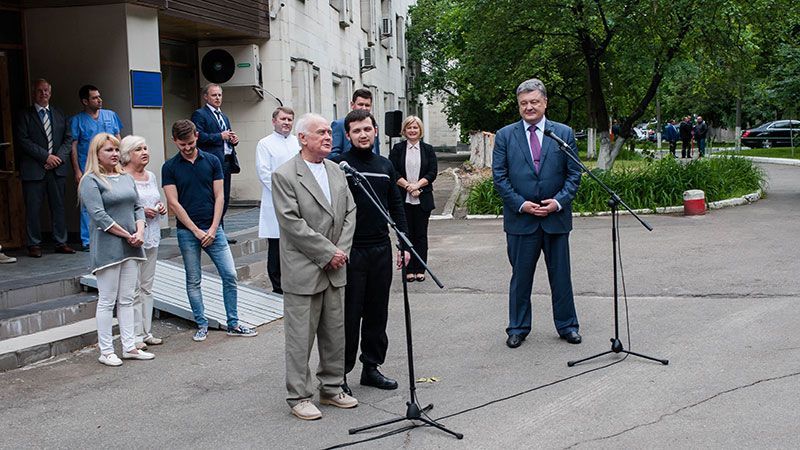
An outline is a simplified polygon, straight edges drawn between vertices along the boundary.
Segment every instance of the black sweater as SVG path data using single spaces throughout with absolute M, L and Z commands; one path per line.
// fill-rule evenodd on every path
M 338 156 L 333 159 L 337 164 L 341 161 L 347 161 L 350 166 L 366 177 L 383 206 L 388 210 L 391 217 L 401 231 L 408 234 L 408 228 L 403 205 L 403 198 L 396 183 L 397 175 L 391 162 L 385 157 L 372 153 L 371 149 L 363 151 L 351 147 L 351 150 Z M 363 248 L 378 245 L 384 245 L 390 242 L 388 225 L 385 219 L 359 186 L 355 185 L 353 177 L 349 173 L 346 176 L 357 207 L 355 232 L 353 240 L 353 247 Z M 365 186 L 368 191 L 370 186 Z

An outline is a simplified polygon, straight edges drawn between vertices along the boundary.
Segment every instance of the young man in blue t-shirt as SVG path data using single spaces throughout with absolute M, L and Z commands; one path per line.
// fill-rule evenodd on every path
M 93 137 L 101 132 L 105 132 L 114 135 L 117 139 L 121 139 L 120 134 L 123 127 L 122 122 L 114 111 L 102 109 L 103 102 L 98 88 L 92 85 L 83 85 L 79 91 L 79 97 L 84 109 L 70 119 L 72 141 L 71 160 L 77 185 L 83 175 L 87 158 L 89 145 Z M 89 216 L 85 209 L 81 206 L 80 217 L 80 233 L 83 250 L 88 252 L 89 244 Z
M 172 127 L 173 141 L 180 152 L 162 165 L 162 184 L 170 210 L 176 215 L 177 239 L 185 270 L 187 296 L 199 329 L 192 339 L 199 342 L 206 339 L 209 321 L 205 318 L 202 290 L 201 250 L 205 251 L 215 265 L 222 281 L 223 301 L 227 318 L 227 335 L 232 336 L 252 337 L 257 335 L 256 331 L 239 324 L 237 309 L 237 276 L 233 258 L 224 232 L 220 225 L 224 204 L 222 163 L 213 155 L 197 149 L 198 132 L 192 121 L 179 119 Z

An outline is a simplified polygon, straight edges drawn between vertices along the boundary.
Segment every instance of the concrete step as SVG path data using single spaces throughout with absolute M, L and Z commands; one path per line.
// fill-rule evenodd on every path
M 31 304 L 81 293 L 81 287 L 79 282 L 80 274 L 70 272 L 62 276 L 54 275 L 46 277 L 34 277 L 16 280 L 8 283 L 3 283 L 0 287 L 0 310 L 11 309 Z M 85 273 L 89 270 L 83 269 L 78 272 Z
M 0 310 L 0 341 L 40 332 L 45 330 L 70 324 L 95 317 L 97 297 L 96 293 L 79 293 L 49 300 L 6 309 Z
M 91 318 L 72 323 L 67 325 L 50 329 L 27 335 L 0 341 L 0 372 L 17 368 L 52 357 L 71 352 L 97 343 L 97 331 L 95 318 Z M 113 333 L 118 333 L 117 321 L 115 317 Z

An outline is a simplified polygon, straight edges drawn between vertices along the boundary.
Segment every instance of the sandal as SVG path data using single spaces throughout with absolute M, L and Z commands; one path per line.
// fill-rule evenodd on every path
M 412 282 L 416 281 L 416 276 L 413 274 L 407 274 L 406 277 L 406 281 L 408 282 Z
M 425 281 L 426 276 L 424 275 L 426 274 L 422 273 L 416 275 L 416 281 L 419 282 Z

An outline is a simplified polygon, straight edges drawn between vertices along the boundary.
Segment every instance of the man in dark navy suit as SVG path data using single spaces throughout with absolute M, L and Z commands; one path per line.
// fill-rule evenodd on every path
M 231 174 L 239 173 L 240 169 L 235 149 L 240 139 L 231 128 L 230 120 L 221 110 L 223 92 L 220 86 L 212 83 L 205 86 L 202 91 L 203 98 L 206 103 L 204 107 L 197 110 L 192 114 L 191 120 L 196 126 L 199 136 L 197 143 L 198 148 L 217 157 L 222 162 L 224 178 L 224 199 L 223 218 L 229 206 L 231 183 Z M 236 243 L 234 239 L 228 239 L 229 243 Z
M 503 200 L 504 230 L 507 236 L 507 252 L 513 269 L 509 291 L 509 320 L 507 345 L 511 348 L 519 347 L 531 330 L 531 294 L 534 274 L 539 255 L 544 252 L 551 292 L 555 327 L 560 337 L 573 344 L 579 344 L 582 338 L 578 333 L 579 325 L 575 309 L 571 281 L 568 237 L 572 228 L 571 203 L 577 192 L 581 177 L 580 167 L 559 149 L 555 141 L 544 136 L 544 130 L 550 130 L 569 144 L 576 157 L 577 149 L 573 131 L 568 126 L 545 119 L 547 96 L 543 83 L 537 79 L 530 79 L 520 84 L 516 91 L 519 110 L 522 119 L 501 129 L 496 135 L 493 156 L 493 174 L 495 186 Z
M 64 198 L 65 194 L 65 178 L 70 172 L 69 159 L 72 139 L 65 115 L 61 110 L 50 105 L 51 86 L 47 80 L 39 79 L 35 81 L 33 90 L 34 104 L 22 111 L 16 123 L 15 135 L 18 142 L 20 170 L 26 207 L 27 235 L 28 256 L 37 258 L 42 256 L 40 223 L 41 217 L 40 212 L 46 196 L 50 209 L 56 253 L 72 254 L 76 252 L 67 245 L 67 233 Z

